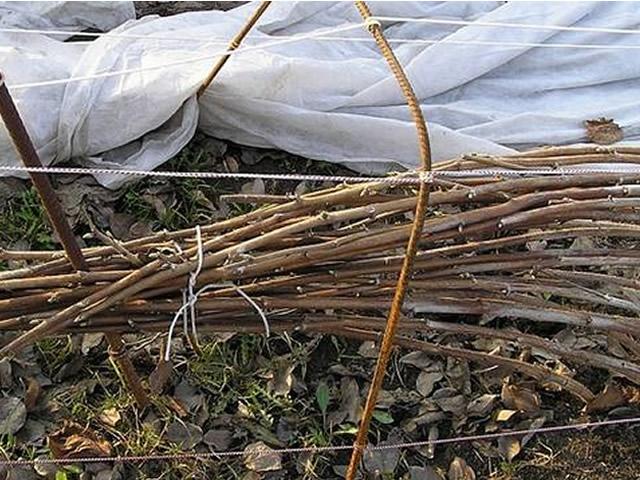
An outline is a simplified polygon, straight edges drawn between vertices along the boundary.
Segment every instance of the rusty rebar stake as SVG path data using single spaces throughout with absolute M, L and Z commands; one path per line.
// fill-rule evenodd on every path
M 397 283 L 380 346 L 380 350 L 353 449 L 345 480 L 355 480 L 368 438 L 368 432 L 391 353 L 395 336 L 399 322 L 403 303 L 407 293 L 409 281 L 425 221 L 430 191 L 430 184 L 422 181 L 418 192 L 414 218 L 402 266 L 398 276 Z M 424 173 L 431 172 L 431 152 L 428 131 L 421 108 L 414 91 L 400 63 L 394 54 L 384 35 L 380 22 L 373 18 L 365 1 L 356 1 L 355 4 L 359 12 L 400 87 L 407 103 L 416 127 L 421 161 L 420 170 Z
M 227 49 L 230 52 L 236 50 L 241 44 L 244 39 L 254 26 L 271 3 L 271 1 L 262 1 L 241 29 L 231 41 Z M 220 58 L 216 63 L 203 82 L 197 93 L 198 98 L 203 94 L 228 60 L 232 54 L 228 53 Z
M 29 174 L 36 189 L 49 219 L 61 242 L 69 260 L 74 269 L 85 271 L 89 270 L 88 265 L 78 244 L 61 206 L 47 174 L 43 173 L 30 172 Z M 0 71 L 0 115 L 9 134 L 16 150 L 23 163 L 27 167 L 38 168 L 43 166 L 35 148 L 5 83 L 3 75 Z M 148 397 L 143 387 L 132 363 L 124 350 L 124 343 L 120 334 L 106 333 L 105 337 L 109 345 L 109 352 L 118 352 L 111 357 L 119 368 L 125 382 L 131 391 L 139 407 L 144 408 L 149 402 Z

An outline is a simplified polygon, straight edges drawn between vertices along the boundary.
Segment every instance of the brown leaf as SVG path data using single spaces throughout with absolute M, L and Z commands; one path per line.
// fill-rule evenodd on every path
M 349 423 L 357 424 L 360 416 L 360 392 L 358 384 L 355 379 L 348 377 L 343 377 L 341 380 L 341 400 L 338 409 L 331 411 L 327 418 L 330 425 L 337 425 L 345 421 Z
M 584 410 L 586 413 L 590 413 L 602 411 L 607 411 L 627 403 L 624 393 L 616 386 L 612 384 L 609 384 L 593 399 L 585 406 Z
M 107 441 L 101 438 L 94 432 L 88 429 L 75 424 L 67 423 L 63 428 L 52 434 L 48 437 L 48 444 L 54 458 L 106 457 L 111 455 L 111 446 Z
M 514 410 L 503 409 L 499 411 L 498 412 L 496 416 L 496 421 L 500 422 L 504 422 L 508 421 L 511 417 L 517 413 L 517 412 L 518 411 Z
M 421 467 L 417 466 L 413 466 L 409 468 L 409 480 L 443 480 L 443 477 L 430 466 Z
M 244 451 L 244 465 L 250 470 L 258 472 L 272 471 L 281 469 L 281 455 L 272 449 L 263 442 L 257 442 L 247 446 Z
M 504 404 L 507 408 L 528 413 L 534 413 L 540 410 L 540 398 L 538 394 L 530 390 L 519 387 L 515 385 L 504 384 L 502 388 L 501 397 Z
M 162 393 L 167 382 L 171 375 L 173 368 L 172 361 L 165 361 L 164 358 L 161 358 L 154 371 L 150 374 L 149 379 L 149 385 L 151 390 L 153 394 L 158 394 Z
M 98 346 L 102 341 L 104 337 L 104 333 L 89 333 L 82 336 L 81 351 L 82 355 L 87 355 L 90 350 Z
M 467 412 L 469 416 L 476 417 L 482 417 L 488 415 L 492 411 L 496 404 L 498 399 L 498 395 L 488 394 L 484 394 L 470 402 L 467 407 Z
M 451 463 L 447 475 L 449 480 L 476 480 L 476 475 L 472 468 L 468 466 L 465 460 L 459 457 L 455 457 Z
M 608 145 L 619 141 L 623 139 L 623 133 L 621 127 L 611 119 L 600 117 L 602 118 L 584 121 L 588 139 L 592 142 L 603 145 Z
M 33 411 L 34 410 L 41 392 L 41 388 L 39 382 L 35 378 L 31 377 L 27 381 L 27 389 L 26 389 L 24 402 L 27 412 Z
M 416 381 L 416 389 L 422 396 L 427 397 L 431 394 L 433 390 L 436 383 L 444 378 L 443 374 L 439 371 L 434 372 L 423 371 L 419 375 Z
M 117 408 L 109 408 L 101 412 L 99 416 L 100 421 L 108 426 L 115 427 L 120 420 L 121 416 Z
M 204 443 L 213 448 L 219 451 L 223 451 L 228 449 L 232 443 L 233 437 L 233 433 L 229 430 L 221 429 L 219 430 L 211 430 L 207 431 L 203 438 Z
M 192 449 L 203 440 L 203 433 L 201 428 L 197 425 L 176 420 L 169 424 L 165 433 L 167 440 L 180 446 L 180 448 L 188 450 Z
M 27 414 L 26 408 L 23 402 L 19 398 L 11 397 L 0 398 L 0 435 L 15 434 L 22 428 L 25 423 Z
M 293 374 L 293 370 L 295 369 L 295 365 L 287 364 L 281 364 L 272 372 L 270 372 L 270 377 L 267 386 L 268 391 L 280 396 L 284 396 L 288 395 L 292 387 L 294 379 Z
M 628 386 L 624 388 L 623 392 L 626 399 L 629 404 L 640 404 L 640 388 L 632 386 Z
M 521 446 L 519 440 L 512 436 L 503 436 L 498 439 L 498 447 L 501 454 L 509 463 L 519 454 L 521 450 Z

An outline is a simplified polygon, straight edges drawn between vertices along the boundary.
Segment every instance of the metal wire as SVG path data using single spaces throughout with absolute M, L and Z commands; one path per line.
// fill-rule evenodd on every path
M 554 168 L 544 169 L 538 168 L 522 170 L 508 169 L 439 170 L 428 172 L 413 172 L 408 176 L 401 175 L 384 177 L 335 175 L 259 173 L 197 171 L 154 171 L 126 169 L 71 167 L 33 167 L 0 165 L 0 172 L 13 173 L 35 173 L 89 175 L 112 175 L 176 178 L 221 179 L 256 180 L 254 179 L 270 180 L 325 182 L 350 183 L 370 183 L 374 182 L 405 185 L 418 185 L 422 183 L 431 183 L 437 178 L 451 178 L 455 179 L 496 177 L 513 178 L 518 178 L 542 176 L 567 176 L 601 174 L 629 175 L 640 174 L 640 165 L 634 168 L 624 167 L 609 167 L 602 169 L 585 167 L 581 168 Z
M 439 439 L 379 445 L 375 446 L 371 445 L 368 448 L 374 451 L 415 448 L 456 443 L 464 443 L 478 441 L 489 441 L 504 437 L 513 437 L 540 434 L 547 434 L 582 430 L 607 426 L 631 425 L 640 422 L 640 417 L 632 417 L 630 418 L 618 419 L 527 429 L 485 434 L 451 437 Z M 241 457 L 247 453 L 243 450 L 232 450 L 234 451 L 194 452 L 185 452 L 173 454 L 161 454 L 99 457 L 59 458 L 0 460 L 0 467 L 13 467 L 43 465 L 60 465 L 111 462 L 120 463 L 138 463 L 150 461 L 168 461 L 220 459 L 232 457 Z M 305 447 L 273 449 L 272 453 L 285 455 L 307 453 L 325 453 L 352 450 L 352 445 L 332 445 L 323 447 Z

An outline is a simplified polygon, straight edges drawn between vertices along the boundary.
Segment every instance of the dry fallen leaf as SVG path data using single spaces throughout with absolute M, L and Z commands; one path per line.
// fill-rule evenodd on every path
M 436 371 L 437 372 L 422 371 L 419 375 L 416 381 L 416 389 L 422 396 L 427 397 L 431 394 L 433 390 L 436 383 L 444 378 L 443 373 Z
M 584 409 L 585 413 L 590 413 L 610 410 L 621 405 L 625 405 L 627 401 L 624 394 L 617 386 L 611 384 L 606 386 L 599 394 L 586 405 Z
M 626 386 L 623 390 L 624 395 L 626 399 L 629 404 L 636 404 L 640 403 L 640 388 L 632 386 Z
M 358 350 L 358 354 L 365 358 L 377 358 L 379 353 L 379 348 L 374 341 L 364 341 L 360 346 Z
M 363 462 L 365 470 L 375 476 L 380 476 L 384 478 L 392 476 L 400 459 L 400 450 L 396 448 L 378 449 L 373 449 L 370 444 L 364 452 L 363 457 Z M 396 441 L 386 441 L 381 443 L 377 446 L 391 445 Z
M 27 382 L 27 390 L 26 388 L 24 403 L 27 411 L 29 412 L 34 410 L 41 392 L 41 388 L 39 383 L 34 377 L 30 377 Z
M 530 390 L 519 387 L 515 385 L 504 384 L 502 388 L 501 395 L 502 400 L 505 406 L 509 409 L 521 411 L 528 413 L 534 413 L 540 411 L 540 398 L 538 394 Z
M 451 463 L 447 475 L 449 480 L 476 480 L 476 475 L 472 468 L 468 466 L 465 460 L 459 457 L 455 457 Z
M 343 377 L 341 380 L 341 385 L 340 389 L 341 393 L 341 398 L 339 408 L 329 412 L 327 419 L 330 425 L 338 425 L 345 421 L 349 423 L 356 424 L 358 423 L 360 412 L 360 392 L 358 384 L 356 380 L 350 377 Z
M 119 411 L 115 408 L 109 408 L 100 413 L 99 418 L 101 422 L 111 427 L 115 427 L 121 418 Z
M 413 466 L 409 468 L 410 480 L 444 480 L 442 476 L 431 467 L 429 466 L 422 467 L 418 466 Z
M 81 351 L 82 355 L 87 355 L 90 350 L 98 346 L 102 341 L 104 337 L 104 333 L 87 333 L 82 336 Z
M 256 442 L 247 446 L 244 451 L 244 465 L 250 470 L 257 472 L 261 472 L 272 471 L 281 469 L 281 455 L 273 450 L 263 442 Z
M 111 456 L 111 446 L 107 441 L 101 438 L 94 432 L 88 429 L 75 424 L 68 423 L 61 429 L 51 434 L 48 438 L 48 445 L 54 458 L 104 457 Z
M 521 446 L 519 440 L 512 436 L 503 436 L 498 439 L 498 445 L 499 451 L 504 458 L 510 463 L 521 451 Z
M 4 398 L 0 398 L 0 435 L 14 434 L 20 430 L 25 423 L 26 420 L 27 410 L 24 403 L 20 399 L 12 397 L 6 397 Z
M 492 394 L 484 394 L 470 402 L 467 407 L 467 412 L 469 416 L 474 417 L 483 417 L 487 415 L 492 411 L 496 404 L 499 396 Z
M 233 433 L 229 430 L 221 429 L 219 430 L 210 430 L 206 432 L 203 439 L 204 443 L 209 446 L 214 448 L 215 450 L 222 451 L 227 450 L 230 446 L 232 442 L 233 438 Z
M 167 428 L 165 436 L 166 435 L 167 440 L 178 445 L 183 449 L 190 450 L 200 443 L 203 439 L 203 434 L 202 430 L 199 426 L 192 423 L 178 421 L 176 420 L 171 423 Z
M 600 117 L 602 118 L 584 121 L 588 139 L 592 142 L 603 145 L 608 145 L 622 140 L 624 135 L 620 126 L 611 119 Z
M 273 392 L 275 395 L 284 396 L 288 395 L 292 387 L 294 379 L 293 374 L 293 370 L 295 369 L 295 365 L 280 362 L 282 363 L 272 372 L 270 372 L 270 377 L 267 386 L 269 392 Z
M 504 422 L 508 421 L 511 417 L 517 413 L 517 411 L 515 410 L 503 409 L 499 411 L 498 412 L 496 416 L 496 421 L 500 422 Z

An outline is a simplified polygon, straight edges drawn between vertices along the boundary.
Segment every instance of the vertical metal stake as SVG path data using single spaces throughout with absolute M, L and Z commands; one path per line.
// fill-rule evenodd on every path
M 88 265 L 78 244 L 63 211 L 47 174 L 43 173 L 30 172 L 30 176 L 37 191 L 50 221 L 58 235 L 71 264 L 76 270 L 88 271 Z M 34 146 L 4 81 L 4 76 L 0 71 L 0 115 L 16 149 L 23 163 L 27 167 L 37 168 L 43 166 Z M 119 334 L 107 333 L 105 337 L 109 345 L 109 351 L 120 370 L 139 407 L 143 408 L 150 403 L 131 361 L 124 350 L 124 342 Z

